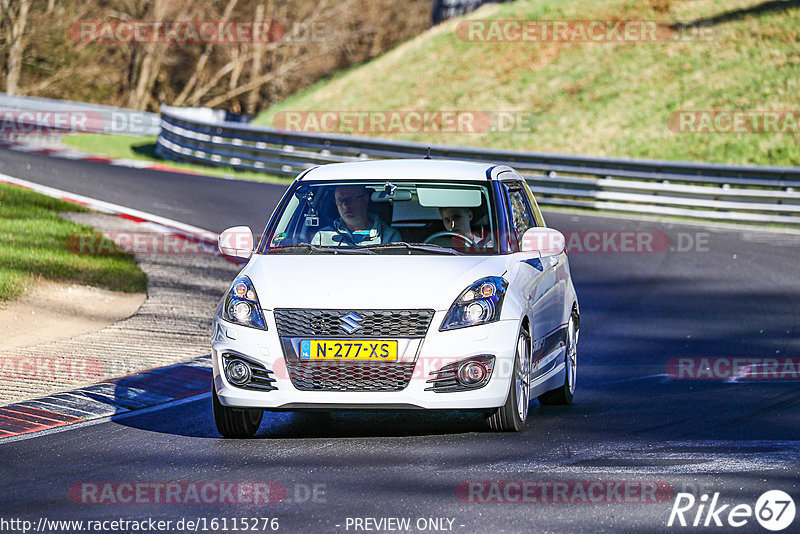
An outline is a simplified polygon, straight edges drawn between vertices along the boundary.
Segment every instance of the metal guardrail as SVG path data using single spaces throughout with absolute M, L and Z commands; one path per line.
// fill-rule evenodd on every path
M 473 11 L 485 4 L 492 3 L 503 3 L 511 0 L 434 0 L 432 5 L 431 16 L 432 23 L 435 25 L 445 21 L 465 14 Z
M 32 116 L 20 121 L 32 126 L 42 126 L 36 121 L 45 117 L 37 117 L 36 112 L 40 115 L 47 113 L 51 115 L 57 114 L 86 115 L 86 119 L 78 130 L 73 130 L 69 125 L 47 124 L 47 131 L 52 132 L 62 131 L 66 133 L 73 131 L 131 135 L 136 136 L 151 136 L 158 135 L 160 131 L 160 114 L 103 105 L 69 101 L 0 93 L 0 110 L 4 117 L 7 112 L 32 112 Z M 14 127 L 5 127 L 0 129 L 0 134 L 16 132 Z
M 653 214 L 751 223 L 800 224 L 800 168 L 784 167 L 763 167 L 651 160 L 634 160 L 509 151 L 469 147 L 434 145 L 430 147 L 431 157 L 508 164 L 523 174 L 542 205 L 588 208 L 606 211 Z M 316 133 L 292 132 L 231 122 L 206 123 L 199 121 L 177 108 L 161 106 L 161 129 L 156 150 L 163 157 L 174 160 L 293 176 L 307 168 L 321 164 L 372 159 L 421 157 L 427 153 L 428 144 Z

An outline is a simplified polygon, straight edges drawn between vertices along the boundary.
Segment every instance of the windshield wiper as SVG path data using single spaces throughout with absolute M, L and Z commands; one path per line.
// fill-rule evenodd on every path
M 361 248 L 370 249 L 381 249 L 383 250 L 393 248 L 404 248 L 408 250 L 420 251 L 437 254 L 452 255 L 463 255 L 462 253 L 450 248 L 434 244 L 414 243 L 400 241 L 396 242 L 374 245 L 369 245 Z
M 280 252 L 292 250 L 303 249 L 312 253 L 329 254 L 376 254 L 374 251 L 363 248 L 339 247 L 327 247 L 314 245 L 305 243 L 289 245 L 278 247 L 273 247 L 269 248 L 269 252 Z

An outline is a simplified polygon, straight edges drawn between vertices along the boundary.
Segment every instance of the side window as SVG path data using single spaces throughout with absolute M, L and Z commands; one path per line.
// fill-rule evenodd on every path
M 507 188 L 508 195 L 511 212 L 512 222 L 516 235 L 517 244 L 520 240 L 526 230 L 536 225 L 532 212 L 526 198 L 526 194 L 521 188 L 513 186 Z
M 520 183 L 527 194 L 528 200 L 533 212 L 534 218 L 536 222 L 536 226 L 542 227 L 546 227 L 545 221 L 534 195 L 527 183 L 523 182 Z

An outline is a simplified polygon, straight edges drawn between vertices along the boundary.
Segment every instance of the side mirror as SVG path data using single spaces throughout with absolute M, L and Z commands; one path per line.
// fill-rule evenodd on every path
M 521 242 L 521 251 L 526 252 L 538 252 L 541 257 L 555 256 L 561 254 L 565 249 L 565 236 L 560 232 L 551 228 L 535 227 L 529 229 L 523 234 Z
M 238 226 L 225 229 L 218 237 L 218 248 L 221 254 L 227 256 L 248 259 L 252 254 L 254 241 L 252 232 L 248 226 Z

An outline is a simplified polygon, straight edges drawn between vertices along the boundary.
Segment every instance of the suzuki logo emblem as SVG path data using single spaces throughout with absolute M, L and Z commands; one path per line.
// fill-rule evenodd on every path
M 353 312 L 351 312 L 340 318 L 341 328 L 350 335 L 357 330 L 362 327 L 361 322 L 363 319 L 362 317 Z

